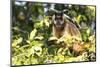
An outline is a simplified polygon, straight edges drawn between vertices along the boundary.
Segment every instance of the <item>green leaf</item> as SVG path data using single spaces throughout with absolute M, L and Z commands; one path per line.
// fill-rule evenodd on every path
M 35 55 L 35 54 L 39 56 L 42 54 L 42 48 L 37 46 L 33 46 L 30 51 L 32 51 L 29 53 L 34 55 Z
M 81 19 L 81 15 L 77 15 L 79 16 L 75 19 L 77 19 L 77 23 L 79 24 Z
M 90 34 L 90 29 L 88 27 L 87 32 L 86 30 L 88 37 Z
M 34 50 L 39 52 L 43 50 L 42 49 L 41 47 L 34 47 Z
M 37 32 L 37 30 L 35 28 L 30 34 L 30 35 L 29 39 L 32 40 L 33 40 L 33 39 L 35 36 Z
M 20 37 L 17 41 L 17 44 L 20 44 L 22 42 L 23 38 Z
M 43 40 L 44 37 L 42 36 L 37 36 L 33 39 L 39 40 Z
M 18 43 L 19 44 L 22 42 L 23 38 L 21 37 L 19 38 L 17 39 L 19 40 L 14 40 L 13 44 L 12 42 L 12 47 L 16 47 Z

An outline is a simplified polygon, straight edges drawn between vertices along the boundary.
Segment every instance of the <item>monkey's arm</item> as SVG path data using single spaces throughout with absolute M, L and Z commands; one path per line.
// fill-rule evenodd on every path
M 72 36 L 76 38 L 81 40 L 82 38 L 81 39 L 81 34 L 79 30 L 75 25 L 76 24 L 74 24 L 70 22 L 69 24 L 68 22 L 69 28 L 69 32 L 71 35 Z

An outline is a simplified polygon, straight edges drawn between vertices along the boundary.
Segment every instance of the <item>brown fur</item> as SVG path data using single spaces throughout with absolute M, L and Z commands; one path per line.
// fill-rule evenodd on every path
M 66 37 L 70 35 L 70 36 L 74 36 L 80 38 L 81 38 L 81 35 L 79 29 L 74 25 L 76 24 L 74 24 L 70 21 L 66 19 L 64 19 L 64 23 L 62 27 L 56 27 L 54 23 L 53 26 L 53 36 L 57 36 L 55 37 L 59 38 L 63 36 L 67 36 Z

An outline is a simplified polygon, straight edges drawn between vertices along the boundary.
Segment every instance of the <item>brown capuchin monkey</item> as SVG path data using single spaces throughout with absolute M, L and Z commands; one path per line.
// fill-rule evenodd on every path
M 72 49 L 72 50 L 78 53 L 78 54 L 84 50 L 83 44 L 82 46 L 80 43 L 78 43 L 77 41 L 80 41 L 82 40 L 80 31 L 79 30 L 75 24 L 73 22 L 68 16 L 61 12 L 59 13 L 60 12 L 56 13 L 55 13 L 52 19 L 53 25 L 53 37 L 56 37 L 58 39 L 57 42 L 57 43 L 66 42 L 66 41 L 67 37 L 68 39 L 72 37 L 73 38 L 76 40 L 78 40 L 76 41 L 77 43 L 75 44 L 74 42 L 74 45 L 68 46 L 68 45 L 66 46 Z M 66 48 L 65 45 L 64 47 Z M 66 44 L 68 43 L 64 43 Z

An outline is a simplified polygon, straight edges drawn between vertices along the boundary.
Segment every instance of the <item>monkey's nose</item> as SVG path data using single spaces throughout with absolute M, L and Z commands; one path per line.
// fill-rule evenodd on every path
M 57 25 L 61 25 L 59 20 L 57 23 Z
M 59 22 L 57 22 L 56 27 L 61 27 L 61 23 Z

